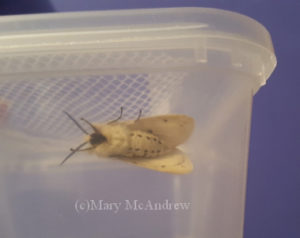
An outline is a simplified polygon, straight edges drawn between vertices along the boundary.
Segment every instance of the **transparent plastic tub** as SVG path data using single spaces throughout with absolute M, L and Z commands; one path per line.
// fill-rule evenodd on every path
M 242 238 L 243 229 L 244 205 L 252 98 L 255 93 L 266 81 L 274 69 L 276 61 L 269 34 L 264 27 L 250 18 L 227 11 L 203 8 L 176 8 L 168 9 L 133 10 L 46 14 L 0 17 L 0 194 L 0 237 L 56 237 L 155 238 L 159 237 L 186 238 Z M 83 134 L 62 111 L 67 111 L 77 119 L 83 117 L 94 123 L 111 121 L 119 115 L 120 107 L 124 107 L 123 120 L 135 120 L 141 108 L 143 117 L 168 114 L 184 114 L 194 118 L 195 128 L 189 140 L 180 147 L 194 164 L 194 170 L 189 174 L 177 175 L 145 169 L 110 158 L 102 158 L 79 151 L 62 166 L 58 166 L 72 148 L 84 140 Z M 135 208 L 129 207 L 134 203 L 142 204 Z

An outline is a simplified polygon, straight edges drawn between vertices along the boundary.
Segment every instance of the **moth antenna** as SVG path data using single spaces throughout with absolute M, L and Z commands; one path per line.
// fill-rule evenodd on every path
M 114 120 L 109 122 L 108 124 L 110 124 L 116 122 L 122 118 L 123 112 L 123 107 L 121 107 L 120 110 L 120 114 L 118 118 Z
M 77 152 L 84 151 L 86 151 L 94 149 L 94 147 L 88 147 L 88 148 L 77 150 Z M 70 152 L 71 150 L 72 152 L 76 150 L 72 148 L 70 148 Z
M 90 134 L 75 120 L 68 112 L 64 111 L 64 112 L 69 118 L 70 119 L 74 122 L 77 127 L 84 133 L 88 135 Z
M 81 144 L 73 150 L 72 151 L 60 164 L 60 166 L 64 164 L 70 157 L 78 151 L 85 145 L 89 142 L 85 142 Z
M 85 118 L 81 118 L 81 120 L 88 124 L 94 131 L 95 133 L 99 133 L 99 132 L 95 126 L 87 120 Z
M 134 121 L 137 121 L 141 118 L 142 114 L 142 108 L 141 110 L 140 108 L 138 118 Z

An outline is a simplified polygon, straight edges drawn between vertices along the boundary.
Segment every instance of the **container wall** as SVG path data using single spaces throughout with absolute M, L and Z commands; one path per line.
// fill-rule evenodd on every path
M 189 237 L 205 237 L 212 238 L 223 237 L 227 238 L 236 237 L 242 237 L 243 228 L 245 191 L 248 151 L 252 98 L 251 86 L 248 77 L 230 72 L 210 71 L 199 73 L 197 79 L 204 78 L 202 86 L 198 89 L 196 86 L 190 85 L 189 95 L 196 101 L 197 115 L 195 115 L 198 124 L 190 145 L 192 156 L 196 169 L 190 181 L 182 181 L 183 194 L 187 194 L 187 191 L 191 189 L 193 208 L 191 212 L 191 218 L 190 229 L 191 233 Z M 189 184 L 193 184 L 192 189 Z M 210 82 L 205 80 L 209 78 Z
M 200 237 L 211 238 L 218 237 L 242 237 L 243 212 L 252 93 L 253 82 L 249 76 L 205 65 L 187 70 L 170 70 L 141 74 L 111 73 L 110 75 L 92 74 L 85 75 L 73 74 L 66 76 L 45 74 L 11 78 L 0 86 L 3 108 L 7 108 L 3 114 L 0 140 L 1 152 L 1 195 L 0 206 L 5 215 L 1 217 L 1 231 L 11 237 L 47 237 L 62 236 L 81 237 L 99 237 L 99 233 L 106 237 Z M 118 116 L 120 106 L 124 106 L 124 119 L 134 119 L 142 107 L 144 116 L 174 113 L 182 113 L 195 118 L 196 126 L 191 138 L 182 148 L 192 161 L 195 167 L 194 171 L 187 175 L 171 175 L 148 170 L 111 159 L 94 157 L 84 152 L 78 153 L 62 167 L 57 166 L 67 154 L 70 147 L 74 147 L 83 140 L 82 132 L 61 112 L 66 109 L 77 118 L 84 116 L 93 122 L 111 120 Z M 119 95 L 111 97 L 110 93 L 120 89 Z M 172 207 L 174 203 L 181 203 L 179 210 Z M 142 207 L 133 208 L 138 202 Z M 114 203 L 120 204 L 118 211 Z M 160 205 L 155 210 L 155 202 Z
M 0 227 L 1 237 L 52 237 L 158 238 L 242 238 L 250 119 L 253 94 L 264 84 L 276 65 L 276 61 L 268 32 L 256 22 L 238 14 L 212 9 L 177 9 L 143 10 L 51 14 L 0 18 L 0 81 L 0 210 Z M 122 120 L 137 120 L 142 109 L 142 117 L 169 114 L 185 114 L 195 119 L 195 127 L 191 137 L 179 147 L 192 162 L 195 168 L 191 173 L 183 175 L 168 174 L 142 168 L 115 158 L 98 157 L 85 151 L 76 153 L 63 166 L 59 165 L 70 151 L 86 139 L 83 133 L 64 112 L 68 112 L 81 123 L 82 116 L 93 123 L 106 123 L 119 117 L 120 107 L 124 108 Z M 84 129 L 93 132 L 88 125 L 83 124 Z

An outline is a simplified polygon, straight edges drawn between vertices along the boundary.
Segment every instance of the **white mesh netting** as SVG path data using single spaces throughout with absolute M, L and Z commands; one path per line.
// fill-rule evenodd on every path
M 139 109 L 143 109 L 143 115 L 148 115 L 154 113 L 161 113 L 169 111 L 168 102 L 170 98 L 180 87 L 180 85 L 186 74 L 181 72 L 174 73 L 169 72 L 167 73 L 139 74 L 93 75 L 87 75 L 51 77 L 36 77 L 32 79 L 27 76 L 22 79 L 3 81 L 0 85 L 0 95 L 1 101 L 7 103 L 8 107 L 6 119 L 6 124 L 8 128 L 23 132 L 35 136 L 53 138 L 67 138 L 76 134 L 81 134 L 63 112 L 65 110 L 77 118 L 84 117 L 93 122 L 103 122 L 111 120 L 115 118 L 119 115 L 120 107 L 124 106 L 124 115 L 123 119 L 133 119 L 137 117 Z
M 194 51 L 188 50 L 175 50 L 161 49 L 163 50 L 117 51 L 109 51 L 103 52 L 95 50 L 61 52 L 37 52 L 25 54 L 0 55 L 0 71 L 2 75 L 0 81 L 0 99 L 1 105 L 5 105 L 6 110 L 5 121 L 4 128 L 12 131 L 39 138 L 60 139 L 64 140 L 73 136 L 82 134 L 66 116 L 62 111 L 67 111 L 76 118 L 84 117 L 90 121 L 99 123 L 109 121 L 118 117 L 122 105 L 124 109 L 123 120 L 131 120 L 136 118 L 141 108 L 144 116 L 166 113 L 170 112 L 170 99 L 180 90 L 182 82 L 187 76 L 187 72 L 179 69 L 193 62 L 191 55 Z

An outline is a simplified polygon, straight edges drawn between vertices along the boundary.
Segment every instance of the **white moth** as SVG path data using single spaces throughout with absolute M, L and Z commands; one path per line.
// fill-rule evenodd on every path
M 87 135 L 85 142 L 74 149 L 71 149 L 72 152 L 61 162 L 61 165 L 77 151 L 87 151 L 102 157 L 114 157 L 123 161 L 131 163 L 136 165 L 142 167 L 162 172 L 178 174 L 185 174 L 193 171 L 193 164 L 187 156 L 176 147 L 185 142 L 190 136 L 194 127 L 194 122 L 193 118 L 183 115 L 164 115 L 151 117 L 141 118 L 141 110 L 138 118 L 133 121 L 129 121 L 119 122 L 122 116 L 123 108 L 121 108 L 121 114 L 116 120 L 103 124 L 93 124 L 83 118 L 81 119 L 91 126 L 94 131 L 92 134 L 87 133 L 75 119 L 69 114 L 65 112 L 70 119 Z M 91 146 L 82 150 L 81 148 L 88 144 Z

